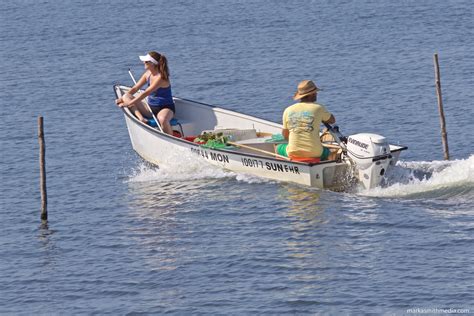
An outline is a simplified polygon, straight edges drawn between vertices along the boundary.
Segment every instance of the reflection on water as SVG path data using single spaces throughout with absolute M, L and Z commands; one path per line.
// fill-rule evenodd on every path
M 129 236 L 140 250 L 141 256 L 148 267 L 152 270 L 175 270 L 177 267 L 177 261 L 180 256 L 181 248 L 178 244 L 180 243 L 174 232 L 177 228 L 178 224 L 177 214 L 182 204 L 186 203 L 187 198 L 193 194 L 185 194 L 194 190 L 189 183 L 183 184 L 176 182 L 165 182 L 147 181 L 145 182 L 128 182 L 129 194 L 126 200 L 129 205 L 129 213 L 132 218 L 130 224 L 127 228 L 127 232 Z
M 129 196 L 128 202 L 138 216 L 151 216 L 158 219 L 161 214 L 173 213 L 183 205 L 190 203 L 194 203 L 202 199 L 221 199 L 224 193 L 219 189 L 220 185 L 220 179 L 197 179 L 199 180 L 179 181 L 172 180 L 168 181 L 163 180 L 157 181 L 133 182 L 128 182 Z
M 305 229 L 309 226 L 314 226 L 320 223 L 325 223 L 322 216 L 323 210 L 319 204 L 320 197 L 320 193 L 317 189 L 305 188 L 289 184 L 282 187 L 279 193 L 281 200 L 286 200 L 288 203 L 288 209 L 287 216 L 293 217 L 298 221 L 294 222 L 297 226 L 301 225 L 300 229 Z
M 45 221 L 40 224 L 39 231 L 38 239 L 40 243 L 42 252 L 43 266 L 49 268 L 54 267 L 56 263 L 56 259 L 55 254 L 57 250 L 53 239 L 53 235 L 56 231 L 49 229 L 48 222 Z
M 378 212 L 380 208 L 376 199 L 345 193 L 332 193 L 290 185 L 281 190 L 280 195 L 282 199 L 286 198 L 288 202 L 288 216 L 291 220 L 291 236 L 286 243 L 292 268 L 302 272 L 294 273 L 288 278 L 292 281 L 304 282 L 305 286 L 299 290 L 299 295 L 304 295 L 322 286 L 327 282 L 336 278 L 345 277 L 352 278 L 357 276 L 356 270 L 364 270 L 374 268 L 374 264 L 379 258 L 384 249 L 384 245 L 377 242 L 386 232 L 383 227 L 377 227 L 377 223 L 381 220 Z M 334 275 L 331 269 L 335 262 L 345 261 L 351 262 L 346 267 L 339 267 L 341 275 Z M 333 209 L 334 200 L 338 200 L 339 209 Z
M 283 300 L 288 302 L 304 300 L 313 303 L 320 302 L 323 298 L 328 283 L 332 278 L 331 245 L 327 239 L 327 233 L 330 226 L 330 207 L 327 203 L 327 193 L 313 188 L 303 187 L 291 184 L 282 185 L 279 191 L 279 199 L 286 204 L 285 222 L 289 235 L 285 240 L 284 251 L 286 258 L 284 266 L 287 270 L 285 284 L 298 284 Z M 315 292 L 320 294 L 315 298 Z
M 226 198 L 221 190 L 222 182 L 218 179 L 201 179 L 203 180 L 177 181 L 166 182 L 162 180 L 158 181 L 128 182 L 129 193 L 126 199 L 129 205 L 129 211 L 132 221 L 127 229 L 130 238 L 132 238 L 140 249 L 143 259 L 152 270 L 176 270 L 184 261 L 189 260 L 187 253 L 191 251 L 195 243 L 193 239 L 196 231 L 196 225 L 202 223 L 197 205 L 206 205 L 214 202 L 218 203 Z
M 291 269 L 303 270 L 303 268 L 308 268 L 312 269 L 327 265 L 327 254 L 321 243 L 321 231 L 328 221 L 324 215 L 324 209 L 320 204 L 320 192 L 314 189 L 287 184 L 279 189 L 279 198 L 287 203 L 287 211 L 285 215 L 289 220 L 291 237 L 286 240 L 286 246 L 288 253 L 288 257 L 291 258 Z M 299 273 L 290 277 L 293 280 L 311 280 L 320 279 L 322 276 L 304 273 Z
M 135 214 L 141 217 L 149 217 L 160 218 L 161 216 L 169 213 L 172 214 L 175 209 L 182 202 L 176 198 L 182 195 L 180 188 L 182 185 L 178 183 L 162 182 L 161 183 L 150 181 L 148 182 L 129 182 L 128 184 L 130 196 L 133 198 L 129 200 L 129 202 L 131 209 Z

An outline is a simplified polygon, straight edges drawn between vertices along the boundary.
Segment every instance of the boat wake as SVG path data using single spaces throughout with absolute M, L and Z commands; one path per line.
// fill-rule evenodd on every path
M 380 197 L 396 197 L 419 198 L 435 198 L 444 199 L 457 197 L 462 198 L 472 199 L 474 194 L 474 155 L 471 155 L 468 159 L 448 161 L 417 162 L 415 161 L 409 162 L 399 161 L 396 166 L 387 173 L 384 186 L 368 190 L 361 190 L 357 193 L 361 195 Z
M 360 189 L 356 191 L 357 195 L 376 197 L 400 197 L 418 199 L 430 198 L 435 199 L 449 199 L 454 198 L 467 201 L 474 199 L 474 154 L 467 159 L 447 161 L 399 161 L 396 166 L 391 168 L 387 173 L 382 186 L 370 190 Z M 250 175 L 231 172 L 209 164 L 202 160 L 196 159 L 193 154 L 176 152 L 168 161 L 157 167 L 143 161 L 131 172 L 127 181 L 132 183 L 151 182 L 185 182 L 197 180 L 206 180 L 233 179 L 237 181 L 251 184 L 258 183 L 274 183 L 275 181 Z
M 129 182 L 177 182 L 199 180 L 228 178 L 235 177 L 235 174 L 223 170 L 191 157 L 184 156 L 180 156 L 160 165 L 159 167 L 155 166 L 143 161 L 134 169 L 128 179 Z
M 136 183 L 145 182 L 181 182 L 207 179 L 212 180 L 228 178 L 251 184 L 258 183 L 271 183 L 273 181 L 255 176 L 244 174 L 238 174 L 230 171 L 224 170 L 216 166 L 211 165 L 202 160 L 196 159 L 193 154 L 185 153 L 175 155 L 165 163 L 162 164 L 158 167 L 142 160 L 139 165 L 134 168 L 128 178 L 128 182 Z

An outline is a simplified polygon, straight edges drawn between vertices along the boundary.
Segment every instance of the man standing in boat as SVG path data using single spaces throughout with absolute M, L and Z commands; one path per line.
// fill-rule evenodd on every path
M 276 148 L 277 153 L 290 158 L 295 161 L 315 162 L 327 160 L 330 153 L 329 149 L 322 146 L 320 139 L 319 130 L 320 124 L 323 122 L 331 124 L 335 123 L 335 118 L 323 105 L 316 103 L 317 98 L 317 94 L 320 89 L 310 80 L 303 80 L 298 85 L 297 91 L 293 99 L 301 101 L 286 108 L 283 114 L 283 127 L 282 134 L 284 138 L 288 140 L 288 144 L 279 144 Z

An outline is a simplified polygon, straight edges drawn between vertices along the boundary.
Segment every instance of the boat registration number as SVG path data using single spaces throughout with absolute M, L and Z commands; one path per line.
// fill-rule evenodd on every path
M 246 167 L 259 168 L 265 169 L 270 171 L 285 172 L 299 174 L 299 170 L 297 166 L 293 166 L 279 163 L 275 162 L 263 162 L 262 160 L 256 159 L 246 158 L 242 157 L 241 159 L 242 165 Z

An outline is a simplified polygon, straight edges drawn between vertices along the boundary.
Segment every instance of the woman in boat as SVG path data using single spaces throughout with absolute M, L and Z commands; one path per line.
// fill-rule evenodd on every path
M 322 146 L 319 135 L 320 125 L 323 122 L 331 124 L 335 123 L 335 118 L 323 105 L 316 103 L 317 98 L 317 94 L 320 89 L 310 80 L 304 80 L 299 83 L 296 93 L 293 98 L 300 101 L 285 109 L 283 116 L 283 127 L 282 134 L 284 138 L 288 140 L 288 144 L 281 144 L 276 147 L 277 153 L 296 161 L 313 162 L 327 160 L 329 156 L 330 152 L 328 148 Z
M 165 55 L 152 51 L 143 56 L 139 56 L 140 60 L 144 63 L 145 72 L 134 86 L 122 97 L 116 100 L 116 104 L 121 107 L 129 107 L 139 120 L 145 123 L 149 122 L 146 118 L 153 117 L 147 108 L 142 102 L 145 98 L 153 112 L 156 116 L 164 132 L 168 134 L 172 134 L 172 130 L 170 122 L 175 112 L 175 105 L 172 96 L 169 71 Z M 143 93 L 133 96 L 145 83 L 149 85 Z

